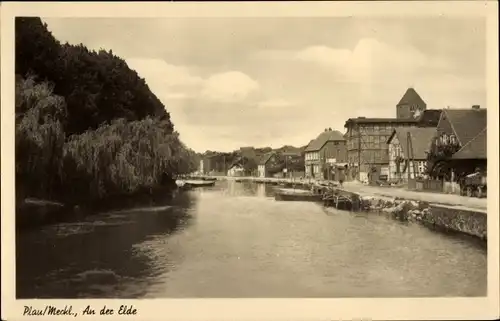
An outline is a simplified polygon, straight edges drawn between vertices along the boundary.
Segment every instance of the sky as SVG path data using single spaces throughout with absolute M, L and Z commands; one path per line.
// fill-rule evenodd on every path
M 396 105 L 408 87 L 413 87 L 427 104 L 428 109 L 449 108 L 468 108 L 476 104 L 486 107 L 486 21 L 480 18 L 417 17 L 413 18 L 323 17 L 281 18 L 209 18 L 43 18 L 57 40 L 74 44 L 82 43 L 91 49 L 104 48 L 125 59 L 128 65 L 144 78 L 152 91 L 164 104 L 182 140 L 199 153 L 207 150 L 230 151 L 246 146 L 277 148 L 286 145 L 303 146 L 316 137 L 327 127 L 344 132 L 344 124 L 347 119 L 360 116 L 371 117 L 396 117 Z

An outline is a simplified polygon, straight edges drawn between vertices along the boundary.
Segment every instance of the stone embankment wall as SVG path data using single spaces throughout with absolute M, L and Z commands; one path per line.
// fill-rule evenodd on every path
M 429 227 L 453 232 L 457 232 L 474 236 L 484 240 L 487 240 L 487 214 L 478 210 L 466 209 L 430 204 L 426 202 L 421 202 L 398 199 L 382 199 L 374 197 L 361 197 L 361 203 L 362 210 L 369 211 L 375 211 L 389 214 L 398 219 L 404 221 L 418 222 Z

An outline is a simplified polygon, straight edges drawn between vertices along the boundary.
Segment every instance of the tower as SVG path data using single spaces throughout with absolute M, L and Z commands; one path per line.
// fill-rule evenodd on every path
M 399 102 L 396 106 L 396 117 L 399 119 L 408 119 L 417 118 L 427 108 L 426 104 L 415 90 L 415 89 L 411 87 L 407 89 L 407 90 Z

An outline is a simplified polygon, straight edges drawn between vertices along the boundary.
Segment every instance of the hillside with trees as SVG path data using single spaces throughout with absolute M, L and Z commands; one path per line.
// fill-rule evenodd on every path
M 18 197 L 35 197 L 74 203 L 101 200 L 114 195 L 125 195 L 162 186 L 172 186 L 176 175 L 193 172 L 198 165 L 199 156 L 183 144 L 170 119 L 165 107 L 151 91 L 146 82 L 119 57 L 110 50 L 93 51 L 82 45 L 61 44 L 51 33 L 39 17 L 16 18 L 15 24 L 16 38 L 16 107 L 16 184 Z
M 272 165 L 269 165 L 269 172 L 273 174 L 281 171 L 286 167 L 291 171 L 304 171 L 304 155 L 306 146 L 297 147 L 286 145 L 279 148 L 272 149 L 271 147 L 265 147 L 255 148 L 256 157 L 253 159 L 243 156 L 240 150 L 236 150 L 232 152 L 227 153 L 212 151 L 207 151 L 199 157 L 207 156 L 212 159 L 212 170 L 215 172 L 224 172 L 229 169 L 232 165 L 238 164 L 242 166 L 247 174 L 250 175 L 256 173 L 258 165 L 262 156 L 271 152 L 275 153 L 275 160 Z

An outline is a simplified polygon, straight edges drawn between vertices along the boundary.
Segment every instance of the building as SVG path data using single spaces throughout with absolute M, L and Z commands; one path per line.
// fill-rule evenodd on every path
M 244 171 L 245 173 L 243 166 L 239 164 L 233 164 L 229 169 L 227 173 L 227 176 L 235 177 L 239 177 L 244 176 Z
M 346 162 L 347 157 L 346 140 L 341 132 L 329 128 L 320 134 L 316 139 L 312 140 L 306 148 L 304 156 L 305 158 L 305 176 L 308 177 L 326 179 L 332 179 L 331 174 L 331 167 L 338 163 L 342 163 Z
M 201 174 L 208 174 L 212 172 L 214 168 L 215 163 L 214 160 L 215 155 L 207 153 L 208 154 L 203 155 L 200 161 L 199 170 Z
M 427 105 L 420 96 L 415 90 L 416 89 L 409 87 L 399 102 L 396 106 L 396 119 L 414 119 L 419 118 L 423 111 L 427 109 Z
M 265 154 L 260 158 L 258 165 L 258 177 L 267 177 L 269 176 L 269 172 L 267 166 L 276 156 L 274 152 L 270 152 Z
M 482 170 L 486 170 L 487 162 L 487 113 L 486 109 L 481 109 L 480 106 L 475 105 L 469 109 L 444 109 L 441 115 L 437 129 L 437 135 L 435 139 L 434 150 L 434 154 L 436 154 L 436 148 L 446 152 L 444 156 L 447 157 L 447 166 L 457 174 L 462 174 L 471 173 L 478 169 Z
M 377 118 L 371 118 L 359 117 L 349 119 L 345 124 L 347 131 L 345 136 L 347 137 L 347 162 L 349 167 L 355 170 L 351 172 L 359 181 L 378 181 L 380 175 L 388 175 L 389 168 L 388 147 L 387 141 L 396 128 L 403 128 L 416 127 L 417 122 L 413 119 Z
M 424 176 L 426 172 L 427 160 L 428 153 L 431 147 L 432 142 L 437 133 L 436 128 L 429 127 L 425 128 L 419 127 L 413 128 L 399 128 L 395 129 L 387 141 L 389 157 L 389 167 L 387 180 L 391 182 L 407 181 L 409 173 L 411 179 Z
M 408 88 L 404 95 L 396 106 L 396 118 L 371 118 L 361 117 L 348 119 L 345 124 L 346 132 L 344 136 L 347 141 L 347 161 L 350 169 L 349 174 L 361 181 L 375 182 L 389 177 L 389 154 L 387 141 L 396 128 L 425 127 L 436 127 L 441 113 L 441 110 L 427 110 L 427 105 L 413 88 Z
M 198 170 L 200 174 L 205 174 L 205 170 L 204 172 L 205 166 L 204 167 L 205 160 L 203 159 L 204 158 L 200 159 L 199 164 L 199 168 Z
M 441 109 L 428 109 L 423 111 L 419 119 L 418 120 L 417 127 L 431 127 L 436 128 L 438 124 L 443 110 Z

